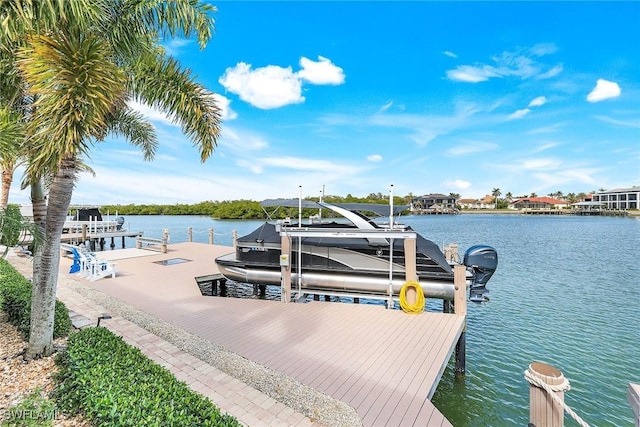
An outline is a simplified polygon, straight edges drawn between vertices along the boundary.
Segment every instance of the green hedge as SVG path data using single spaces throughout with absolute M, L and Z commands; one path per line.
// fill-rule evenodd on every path
M 234 417 L 224 414 L 207 398 L 195 393 L 183 382 L 178 381 L 168 370 L 150 360 L 138 349 L 131 346 L 105 328 L 98 327 L 85 329 L 69 336 L 67 351 L 57 354 L 56 361 L 60 368 L 54 377 L 56 385 L 52 395 L 63 412 L 71 414 L 81 413 L 96 426 L 240 426 Z
M 16 326 L 25 340 L 29 340 L 30 325 L 32 284 L 19 273 L 5 259 L 0 259 L 0 308 L 7 313 L 9 322 Z M 54 331 L 54 338 L 65 336 L 68 334 L 72 326 L 68 310 L 64 304 L 57 299 L 55 304 Z

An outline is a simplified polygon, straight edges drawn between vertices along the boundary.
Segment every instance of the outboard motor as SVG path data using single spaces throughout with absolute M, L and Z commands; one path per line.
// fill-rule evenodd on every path
M 116 222 L 117 225 L 116 228 L 118 230 L 122 230 L 122 226 L 124 225 L 125 221 L 124 217 L 120 216 L 119 216 L 115 218 Z
M 481 302 L 489 299 L 484 294 L 489 292 L 486 288 L 487 283 L 497 268 L 498 260 L 498 255 L 495 249 L 486 245 L 475 245 L 467 249 L 464 255 L 463 263 L 472 275 L 470 289 L 470 300 L 476 302 Z

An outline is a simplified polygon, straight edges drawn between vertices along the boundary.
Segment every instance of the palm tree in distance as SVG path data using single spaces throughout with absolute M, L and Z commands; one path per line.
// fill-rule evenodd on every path
M 145 160 L 153 159 L 157 146 L 157 142 L 153 126 L 126 105 L 129 100 L 140 101 L 168 113 L 199 150 L 203 162 L 213 153 L 220 130 L 220 115 L 212 94 L 192 79 L 189 71 L 181 69 L 176 61 L 165 55 L 158 43 L 163 35 L 183 34 L 187 37 L 195 35 L 203 48 L 211 36 L 214 22 L 211 14 L 216 8 L 198 1 L 182 0 L 171 2 L 141 2 L 134 0 L 88 0 L 27 3 L 20 0 L 13 0 L 0 3 L 0 20 L 10 23 L 0 30 L 0 45 L 13 47 L 17 59 L 12 65 L 19 73 L 25 92 L 34 99 L 27 127 L 27 134 L 22 153 L 27 159 L 26 182 L 36 188 L 44 176 L 51 176 L 48 192 L 48 207 L 41 211 L 45 198 L 34 202 L 34 212 L 47 212 L 43 222 L 44 240 L 41 250 L 35 254 L 30 341 L 25 357 L 28 359 L 52 353 L 53 320 L 60 251 L 60 236 L 78 173 L 81 169 L 81 159 L 88 156 L 94 144 L 103 140 L 110 134 L 123 136 L 142 150 Z
M 498 198 L 501 194 L 501 192 L 499 188 L 494 188 L 492 191 L 491 195 L 494 197 L 494 209 L 497 209 Z
M 19 114 L 6 107 L 0 107 L 0 169 L 1 177 L 0 200 L 0 212 L 7 208 L 9 193 L 13 178 L 13 174 L 16 168 L 19 164 L 20 156 L 20 144 L 24 137 L 24 128 Z

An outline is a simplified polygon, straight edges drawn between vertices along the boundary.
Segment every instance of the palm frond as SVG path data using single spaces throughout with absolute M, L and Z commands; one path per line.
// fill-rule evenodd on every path
M 20 152 L 20 147 L 25 135 L 25 126 L 19 114 L 6 107 L 0 107 L 0 166 L 6 161 L 8 161 L 12 164 L 14 164 Z
M 208 159 L 216 146 L 220 133 L 220 110 L 215 101 L 213 94 L 201 85 L 195 82 L 191 76 L 189 70 L 182 70 L 176 61 L 169 57 L 155 55 L 142 58 L 133 71 L 133 78 L 129 81 L 130 91 L 136 100 L 141 100 L 171 116 L 173 120 L 181 126 L 183 131 L 200 150 L 201 161 Z
M 108 126 L 108 117 L 125 104 L 125 74 L 111 61 L 112 53 L 96 36 L 78 31 L 59 31 L 50 36 L 38 35 L 29 37 L 29 46 L 19 50 L 17 64 L 29 86 L 28 91 L 35 96 L 35 113 L 30 122 L 29 144 L 32 156 L 29 167 L 36 171 L 44 168 L 54 172 L 63 158 L 70 155 L 74 156 L 88 153 L 90 141 L 103 136 Z
M 109 131 L 114 134 L 124 136 L 133 145 L 138 147 L 142 150 L 145 161 L 152 160 L 157 150 L 158 144 L 154 126 L 146 120 L 143 115 L 127 107 L 119 110 L 110 122 L 110 126 Z
M 109 9 L 110 0 L 1 0 L 0 5 L 0 41 L 3 45 L 8 41 L 18 41 L 23 38 L 24 34 L 35 33 L 45 34 L 60 28 L 68 27 L 70 23 L 77 27 L 88 28 L 103 17 Z
M 204 48 L 212 36 L 215 22 L 212 15 L 218 10 L 213 5 L 197 0 L 175 0 L 170 2 L 163 0 L 124 0 L 122 5 L 124 9 L 142 25 L 146 30 L 153 29 L 161 29 L 161 36 L 174 37 L 178 35 L 182 35 L 188 38 L 194 35 L 197 37 L 200 47 Z

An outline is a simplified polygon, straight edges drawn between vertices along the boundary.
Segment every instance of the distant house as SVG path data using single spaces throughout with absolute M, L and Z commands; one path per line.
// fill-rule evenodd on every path
M 640 185 L 628 188 L 619 188 L 597 193 L 593 195 L 592 201 L 602 204 L 605 209 L 639 209 L 640 207 L 639 203 L 640 199 Z
M 412 198 L 412 211 L 427 210 L 450 210 L 456 208 L 456 198 L 442 194 L 436 193 L 420 196 Z
M 495 199 L 492 195 L 487 195 L 481 199 L 462 199 L 458 200 L 458 204 L 461 208 L 468 209 L 493 209 L 495 206 Z
M 527 209 L 560 209 L 565 208 L 568 204 L 567 202 L 549 197 L 545 196 L 541 197 L 530 197 L 520 198 L 512 202 L 508 208 L 520 210 Z

